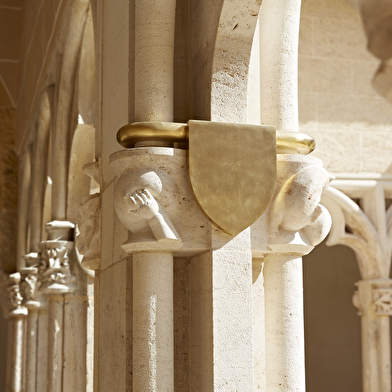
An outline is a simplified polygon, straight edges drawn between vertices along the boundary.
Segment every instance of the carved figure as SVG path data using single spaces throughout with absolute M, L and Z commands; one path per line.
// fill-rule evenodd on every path
M 321 196 L 328 186 L 332 178 L 327 171 L 320 166 L 313 165 L 309 165 L 289 177 L 281 186 L 272 204 L 269 217 L 270 229 L 270 243 L 289 243 L 294 239 L 295 233 L 299 233 L 302 241 L 308 245 L 314 246 L 321 242 L 329 232 L 331 225 L 331 218 L 328 211 L 324 206 L 320 205 Z
M 180 239 L 179 235 L 168 217 L 162 209 L 158 200 L 162 193 L 163 186 L 160 177 L 153 171 L 146 172 L 134 171 L 126 173 L 120 177 L 116 185 L 115 192 L 115 208 L 118 216 L 121 221 L 132 233 L 129 243 L 144 240 L 153 240 L 160 241 Z
M 101 203 L 101 199 L 100 194 L 94 194 L 94 195 L 86 197 L 84 203 L 80 206 L 79 211 L 81 219 L 80 220 L 80 234 L 76 238 L 76 245 L 80 253 L 84 256 L 84 260 L 95 258 L 99 258 L 100 250 L 101 232 L 100 225 Z

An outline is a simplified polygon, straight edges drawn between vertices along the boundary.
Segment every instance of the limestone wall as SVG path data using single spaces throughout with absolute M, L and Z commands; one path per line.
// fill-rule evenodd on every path
M 341 0 L 303 0 L 302 8 L 299 54 L 299 108 L 300 130 L 310 134 L 316 139 L 317 145 L 314 155 L 322 159 L 326 168 L 333 172 L 374 172 L 392 174 L 392 158 L 390 152 L 392 145 L 391 135 L 392 129 L 392 106 L 375 92 L 371 85 L 372 78 L 380 62 L 366 50 L 366 40 L 359 14 L 354 8 Z

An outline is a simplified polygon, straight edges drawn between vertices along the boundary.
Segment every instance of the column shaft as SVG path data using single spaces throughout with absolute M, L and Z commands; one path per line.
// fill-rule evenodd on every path
M 24 332 L 25 315 L 21 315 L 13 315 L 9 320 L 8 331 L 11 332 L 9 337 L 11 341 L 8 347 L 8 359 L 9 363 L 7 365 L 7 392 L 23 392 L 23 364 Z
M 163 4 L 154 0 L 135 1 L 135 121 L 173 121 L 173 77 L 174 43 L 175 15 L 176 0 L 168 0 Z
M 304 330 L 303 311 L 302 259 L 291 255 L 277 254 L 266 256 L 264 271 L 265 305 L 266 354 L 266 380 L 268 392 L 287 392 L 292 391 L 305 392 Z
M 64 301 L 63 295 L 57 295 L 49 294 L 49 311 L 48 334 L 48 384 L 47 392 L 58 392 L 62 391 L 63 356 L 63 323 Z
M 26 344 L 26 371 L 25 392 L 36 392 L 36 384 L 37 362 L 37 344 L 38 322 L 38 309 L 29 309 L 29 312 L 27 316 Z
M 260 79 L 262 96 L 261 97 L 261 122 L 267 124 L 274 124 L 278 130 L 289 131 L 298 131 L 298 98 L 297 93 L 298 55 L 299 28 L 301 0 L 263 0 L 260 16 Z
M 174 391 L 173 318 L 173 255 L 169 253 L 136 253 L 133 257 L 134 261 L 133 280 L 133 302 L 134 322 L 133 371 L 133 390 L 149 392 L 162 391 Z
M 38 312 L 38 332 L 37 355 L 37 360 L 36 389 L 37 392 L 47 390 L 48 361 L 48 318 L 49 320 L 48 307 L 46 298 L 46 295 L 42 295 L 42 300 L 45 300 L 45 307 L 40 309 Z
M 64 317 L 63 358 L 64 362 L 63 369 L 63 387 L 62 392 L 86 391 L 87 385 L 87 316 L 88 296 L 76 294 L 64 294 Z
M 365 313 L 361 318 L 362 350 L 362 366 L 363 392 L 387 392 L 391 391 L 391 380 L 390 341 L 389 316 L 379 316 L 373 317 Z
M 250 241 L 249 228 L 230 240 L 225 234 L 217 231 L 212 232 L 213 250 L 201 254 L 192 258 L 191 265 L 191 338 L 191 383 L 190 390 L 196 392 L 200 391 L 209 392 L 225 390 L 230 391 L 253 391 L 254 378 L 253 363 L 254 359 L 253 340 L 252 283 L 252 257 L 249 245 Z

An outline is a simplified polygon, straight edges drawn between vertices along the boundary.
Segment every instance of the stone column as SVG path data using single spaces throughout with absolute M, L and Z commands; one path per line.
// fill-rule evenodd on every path
M 133 386 L 134 390 L 156 391 L 161 390 L 174 391 L 174 360 L 173 349 L 174 345 L 173 332 L 173 256 L 172 252 L 146 253 L 134 253 L 133 260 L 133 294 L 133 321 L 133 353 L 134 357 L 133 366 Z M 162 275 L 167 279 L 161 279 Z
M 26 380 L 25 385 L 26 391 L 46 391 L 47 387 L 47 383 L 48 337 L 48 300 L 47 296 L 39 291 L 40 282 L 40 264 L 41 256 L 36 252 L 32 252 L 24 256 L 26 267 L 21 270 L 22 279 L 21 286 L 25 305 L 29 312 L 27 319 L 26 334 Z
M 268 392 L 277 391 L 305 391 L 304 325 L 303 309 L 302 256 L 308 253 L 320 242 L 326 237 L 331 226 L 331 218 L 325 207 L 319 205 L 322 192 L 327 188 L 331 176 L 322 168 L 322 162 L 316 158 L 296 155 L 280 155 L 278 159 L 278 181 L 274 199 L 270 206 L 268 214 L 269 225 L 268 252 L 264 257 L 265 320 L 266 354 L 266 384 Z
M 354 304 L 359 310 L 359 314 L 361 317 L 362 351 L 363 392 L 380 391 L 391 391 L 391 385 L 390 341 L 390 333 L 389 318 L 392 314 L 392 281 L 388 279 L 361 280 L 356 284 L 358 288 L 354 295 L 353 300 Z
M 48 325 L 48 375 L 47 392 L 58 392 L 63 390 L 63 365 L 64 317 L 64 294 L 73 292 L 75 288 L 75 277 L 72 272 L 69 257 L 69 252 L 73 246 L 73 234 L 74 226 L 72 223 L 63 221 L 54 221 L 46 224 L 46 228 L 49 240 L 41 242 L 41 261 L 40 268 L 41 274 L 40 281 L 41 279 L 40 291 L 48 295 L 48 310 L 49 314 Z
M 35 289 L 37 281 L 38 271 L 37 267 L 26 267 L 21 270 L 21 274 L 22 280 L 20 286 L 23 297 L 23 304 L 28 310 L 26 329 L 26 348 L 25 363 L 26 367 L 25 376 L 25 392 L 36 392 L 37 359 L 38 327 L 38 312 L 41 305 L 39 301 L 34 298 Z
M 322 168 L 321 161 L 297 155 L 278 155 L 278 181 L 275 199 L 269 211 L 269 233 L 268 248 L 273 252 L 265 257 L 264 274 L 265 303 L 266 357 L 266 382 L 268 391 L 305 391 L 304 331 L 303 322 L 302 255 L 307 253 L 326 236 L 330 228 L 330 216 L 319 204 L 321 194 L 329 182 L 329 176 Z M 261 119 L 263 123 L 274 124 L 279 132 L 298 132 L 298 100 L 297 83 L 298 43 L 301 0 L 265 0 L 262 6 L 260 16 L 260 71 L 261 93 Z
M 177 176 L 185 162 L 185 151 L 169 148 L 157 147 L 159 148 L 138 148 L 127 151 L 122 151 L 111 156 L 111 165 L 118 177 L 115 189 L 115 209 L 120 220 L 130 230 L 128 240 L 121 247 L 129 254 L 133 254 L 133 390 L 153 391 L 158 390 L 174 391 L 173 290 L 173 251 L 182 246 L 182 241 L 169 217 L 176 208 L 177 197 L 172 197 L 175 191 Z
M 133 255 L 133 389 L 142 391 L 174 390 L 173 293 L 173 250 L 181 246 L 182 241 L 165 211 L 165 207 L 162 202 L 171 202 L 160 199 L 160 193 L 171 187 L 164 179 L 161 180 L 155 172 L 143 172 L 148 164 L 144 158 L 151 161 L 162 159 L 166 171 L 167 163 L 178 160 L 174 149 L 145 149 L 139 144 L 133 151 L 126 151 L 111 155 L 111 164 L 119 178 L 115 187 L 115 207 L 119 218 L 132 234 L 122 248 L 129 254 Z M 135 89 L 134 120 L 143 122 L 160 121 L 173 121 L 173 71 L 175 16 L 176 0 L 165 1 L 164 5 L 152 0 L 137 0 L 134 6 L 135 40 L 134 85 Z M 151 170 L 157 170 L 154 163 Z
M 6 392 L 23 392 L 23 385 L 24 363 L 23 359 L 24 351 L 24 326 L 27 313 L 27 309 L 22 304 L 23 299 L 21 295 L 19 286 L 21 278 L 19 273 L 7 274 L 0 270 L 1 300 L 4 315 L 8 320 L 8 335 L 7 358 Z
M 176 0 L 166 0 L 164 5 L 153 0 L 136 0 L 135 5 L 135 121 L 173 121 L 173 75 L 175 18 Z

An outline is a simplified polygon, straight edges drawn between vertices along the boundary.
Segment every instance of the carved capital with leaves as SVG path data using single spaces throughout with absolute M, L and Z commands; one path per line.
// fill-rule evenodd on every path
M 35 298 L 37 294 L 38 278 L 38 267 L 27 267 L 21 269 L 21 279 L 20 288 L 23 298 L 23 304 L 29 309 L 39 309 L 40 305 L 39 299 Z
M 45 241 L 41 243 L 42 250 L 41 251 L 41 260 L 39 266 L 40 279 L 41 281 L 40 291 L 48 293 L 66 293 L 71 292 L 75 289 L 76 279 L 71 270 L 69 259 L 69 246 L 67 241 Z
M 369 314 L 370 313 L 374 316 L 392 316 L 392 279 L 372 279 L 374 280 L 360 281 L 356 284 L 358 288 L 353 297 L 353 304 L 359 309 L 359 315 Z
M 14 316 L 21 315 L 27 315 L 27 309 L 22 305 L 23 299 L 20 290 L 20 282 L 21 280 L 20 273 L 17 272 L 12 274 L 8 274 L 1 270 L 0 271 L 1 300 L 4 317 L 7 318 Z

